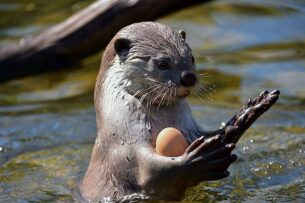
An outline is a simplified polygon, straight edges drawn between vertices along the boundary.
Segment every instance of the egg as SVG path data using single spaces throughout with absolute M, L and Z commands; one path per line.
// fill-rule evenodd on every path
M 185 151 L 189 145 L 188 144 L 185 137 L 178 129 L 172 127 L 168 127 L 164 129 L 158 134 L 156 141 L 156 147 L 155 149 L 158 154 L 163 156 L 172 157 L 176 157 L 182 155 Z

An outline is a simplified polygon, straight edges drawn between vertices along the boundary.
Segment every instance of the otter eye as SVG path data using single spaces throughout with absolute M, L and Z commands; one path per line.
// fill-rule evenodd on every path
M 158 69 L 162 70 L 166 70 L 170 69 L 170 61 L 164 58 L 165 59 L 159 59 L 155 60 L 155 63 L 158 68 Z

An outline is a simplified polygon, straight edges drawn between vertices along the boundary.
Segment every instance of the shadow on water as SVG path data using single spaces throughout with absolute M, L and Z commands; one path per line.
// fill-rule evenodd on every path
M 205 129 L 214 129 L 219 127 L 220 123 L 230 118 L 249 97 L 255 96 L 264 89 L 281 89 L 281 97 L 278 104 L 257 121 L 239 142 L 236 151 L 239 158 L 230 168 L 231 175 L 226 180 L 206 182 L 188 190 L 184 203 L 233 201 L 282 202 L 294 201 L 303 202 L 305 198 L 305 83 L 305 3 L 301 1 L 267 0 L 242 0 L 238 1 L 224 0 L 204 5 L 200 5 L 158 20 L 177 29 L 186 29 L 187 39 L 195 55 L 200 82 L 205 89 L 191 95 L 189 99 L 195 117 Z M 65 70 L 29 77 L 0 84 L 0 202 L 72 202 L 75 187 L 86 169 L 96 134 L 95 117 L 93 105 L 93 90 L 100 61 L 100 54 L 83 60 L 78 66 Z M 0 46 L 21 40 L 28 35 L 32 35 L 64 19 L 94 1 L 56 0 L 51 3 L 37 0 L 28 1 L 2 0 L 0 4 Z

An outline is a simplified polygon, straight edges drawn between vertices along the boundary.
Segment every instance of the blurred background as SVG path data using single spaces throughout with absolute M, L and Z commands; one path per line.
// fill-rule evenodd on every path
M 251 97 L 258 95 L 263 90 L 281 89 L 281 97 L 277 104 L 257 121 L 255 125 L 246 133 L 237 146 L 236 152 L 239 158 L 230 168 L 231 176 L 225 180 L 203 183 L 194 188 L 189 189 L 185 202 L 202 202 L 243 201 L 305 202 L 305 196 L 305 30 L 305 1 L 297 0 L 220 0 L 212 3 L 199 5 L 173 14 L 157 20 L 176 29 L 184 29 L 187 34 L 187 40 L 193 51 L 197 65 L 198 74 L 203 74 L 200 78 L 201 83 L 206 86 L 207 91 L 199 97 L 195 92 L 189 99 L 195 116 L 204 129 L 218 129 L 221 122 L 226 121 Z M 79 65 L 58 71 L 0 83 L 0 202 L 72 202 L 74 189 L 86 169 L 96 134 L 95 116 L 93 104 L 93 92 L 96 78 L 100 63 L 101 53 L 83 59 Z M 62 21 L 95 1 L 57 0 L 50 1 L 34 0 L 0 0 L 0 48 L 12 43 L 21 41 L 26 37 L 36 34 Z

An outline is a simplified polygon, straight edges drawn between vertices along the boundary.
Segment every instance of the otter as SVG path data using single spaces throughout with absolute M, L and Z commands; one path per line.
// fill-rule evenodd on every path
M 250 125 L 276 102 L 279 96 L 279 90 L 262 92 L 257 98 L 249 100 L 227 123 L 222 129 L 209 132 L 203 130 L 194 119 L 186 98 L 198 83 L 195 71 L 195 62 L 190 48 L 186 41 L 186 35 L 184 31 L 176 31 L 165 25 L 155 22 L 143 22 L 133 24 L 121 29 L 112 39 L 104 52 L 99 73 L 97 78 L 94 99 L 96 112 L 97 130 L 97 135 L 87 171 L 80 184 L 80 191 L 84 200 L 91 202 L 97 202 L 105 198 L 118 199 L 122 197 L 134 194 L 142 194 L 148 199 L 177 200 L 183 199 L 186 188 L 196 185 L 202 181 L 217 180 L 229 176 L 228 168 L 236 159 L 236 155 L 232 154 L 236 142 Z M 158 155 L 154 149 L 157 135 L 163 129 L 170 126 L 179 129 L 185 137 L 189 146 L 181 156 L 175 157 L 167 157 Z

